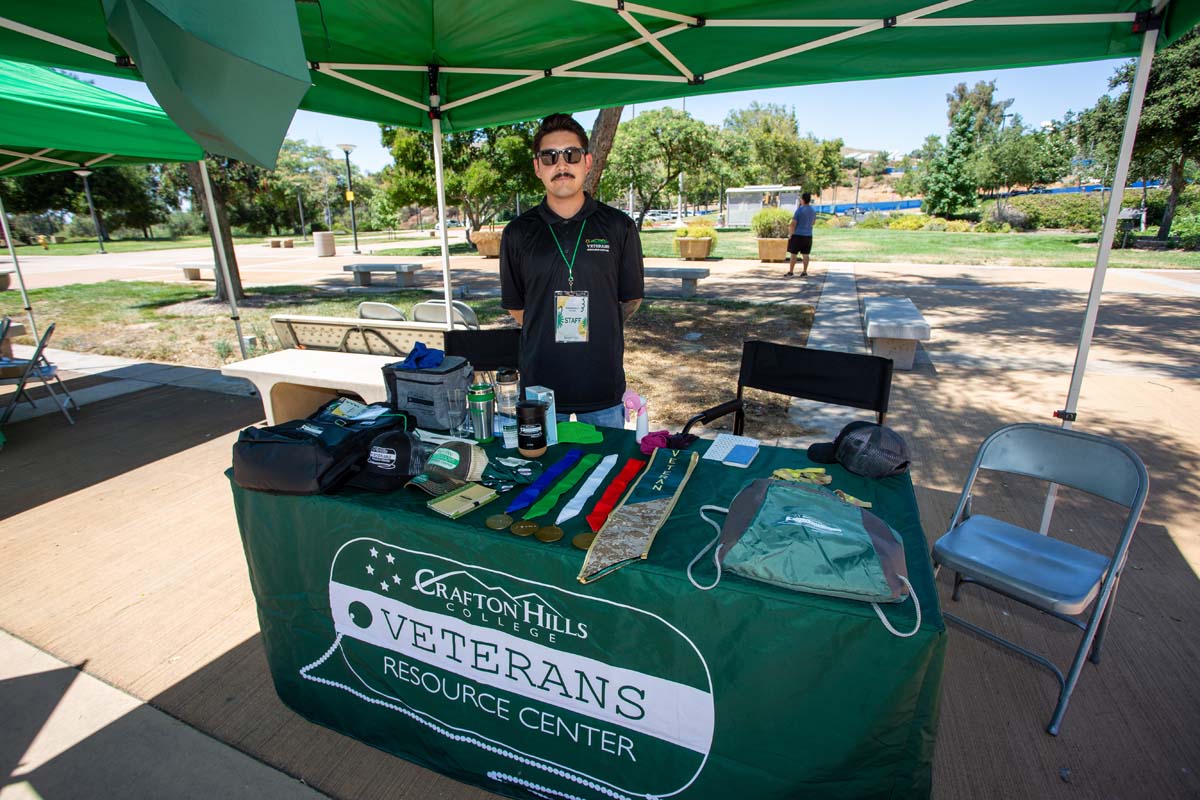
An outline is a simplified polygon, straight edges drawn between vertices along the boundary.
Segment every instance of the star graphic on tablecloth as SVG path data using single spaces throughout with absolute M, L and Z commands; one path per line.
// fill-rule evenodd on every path
M 395 560 L 395 558 L 394 554 L 390 553 L 386 554 L 386 559 L 389 564 L 393 564 Z
M 368 575 L 373 575 L 374 573 L 374 567 L 368 564 L 366 567 L 366 571 Z
M 400 585 L 401 583 L 401 579 L 398 574 L 393 574 L 392 578 L 395 584 Z
M 386 581 L 382 581 L 380 585 L 381 585 L 381 589 L 385 592 L 389 590 L 389 585 Z
M 378 551 L 375 547 L 371 547 L 369 551 L 372 558 L 377 558 L 378 556 Z

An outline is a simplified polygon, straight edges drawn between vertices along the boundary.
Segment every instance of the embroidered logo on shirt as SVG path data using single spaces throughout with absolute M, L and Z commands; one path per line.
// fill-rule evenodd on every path
M 587 252 L 601 252 L 606 253 L 610 252 L 609 240 L 603 238 L 585 239 L 585 244 Z

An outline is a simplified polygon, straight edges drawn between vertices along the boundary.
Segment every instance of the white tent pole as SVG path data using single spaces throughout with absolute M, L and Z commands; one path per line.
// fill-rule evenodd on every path
M 239 311 L 232 285 L 230 273 L 224 248 L 223 238 L 215 206 L 215 197 L 206 165 L 206 160 L 202 158 L 199 162 L 209 217 L 210 230 L 217 255 L 218 263 L 231 311 L 231 318 L 234 323 L 240 351 L 243 359 L 248 357 L 240 323 Z
M 440 112 L 434 112 L 431 117 L 435 167 L 435 176 L 442 258 L 442 266 L 446 312 L 446 330 L 453 330 L 452 289 L 450 279 L 450 271 L 446 217 L 442 148 L 442 135 L 440 117 Z M 440 96 L 431 92 L 430 105 L 436 109 L 440 101 Z M 432 87 L 436 93 L 436 84 Z
M 1076 410 L 1102 294 L 1108 263 L 1131 161 L 1136 136 L 1158 36 L 1158 24 L 1151 24 L 1144 34 L 1141 51 L 1132 84 L 1127 115 L 1107 209 L 1103 223 L 1092 281 L 1069 388 L 1064 409 L 1055 412 L 1055 416 L 1062 419 L 1062 427 L 1070 429 L 1076 418 Z M 1057 485 L 1052 483 L 1047 496 L 1039 531 L 1044 535 L 1048 532 L 1057 494 Z
M 2 196 L 0 196 L 0 220 L 8 250 L 10 254 L 17 277 L 24 307 L 30 326 L 30 330 L 35 340 L 39 340 L 40 336 L 37 329 L 27 292 L 13 242 L 12 233 L 4 206 Z

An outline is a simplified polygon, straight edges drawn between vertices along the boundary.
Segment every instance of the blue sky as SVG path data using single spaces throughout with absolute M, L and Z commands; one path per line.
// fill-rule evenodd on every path
M 743 108 L 755 101 L 795 107 L 801 130 L 823 138 L 842 137 L 848 147 L 902 153 L 916 149 L 929 133 L 944 134 L 947 127 L 945 95 L 960 81 L 972 86 L 979 80 L 996 80 L 998 97 L 1016 99 L 1010 111 L 1020 114 L 1027 124 L 1036 126 L 1043 121 L 1062 117 L 1069 110 L 1082 111 L 1108 90 L 1107 81 L 1121 61 L 1113 60 L 1076 64 L 809 86 L 702 96 L 687 100 L 687 111 L 706 122 L 719 125 L 731 109 Z M 375 123 L 299 111 L 289 131 L 289 137 L 332 148 L 339 143 L 356 144 L 352 159 L 360 168 L 373 173 L 391 161 L 387 151 L 380 145 L 379 130 Z M 101 87 L 153 103 L 153 99 L 142 83 L 88 74 Z M 594 111 L 575 115 L 589 130 L 596 115 Z M 658 103 L 637 105 L 637 112 L 664 105 Z M 634 110 L 626 106 L 625 120 Z M 668 104 L 678 108 L 680 100 Z

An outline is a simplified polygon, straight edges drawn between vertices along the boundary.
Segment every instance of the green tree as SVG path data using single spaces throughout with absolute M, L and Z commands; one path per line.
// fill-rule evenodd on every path
M 954 118 L 945 146 L 930 163 L 924 181 L 924 207 L 930 213 L 937 215 L 953 214 L 973 209 L 977 202 L 978 185 L 974 158 L 976 150 L 974 114 L 970 108 L 963 106 Z
M 536 126 L 530 122 L 477 130 L 455 132 L 445 136 L 443 142 L 443 159 L 446 197 L 448 201 L 462 206 L 472 228 L 477 229 L 494 218 L 516 192 L 537 194 L 542 188 L 532 169 L 532 142 Z M 432 134 L 381 124 L 383 144 L 392 152 L 394 163 L 383 171 L 383 187 L 395 209 L 412 204 L 431 205 L 436 203 Z
M 816 179 L 819 185 L 818 193 L 822 193 L 825 188 L 839 185 L 843 179 L 844 175 L 841 153 L 844 143 L 841 138 L 820 141 L 816 172 Z
M 1155 55 L 1148 84 L 1135 145 L 1135 154 L 1146 162 L 1141 171 L 1149 171 L 1157 161 L 1166 161 L 1169 166 L 1170 191 L 1158 234 L 1160 239 L 1168 238 L 1180 195 L 1186 186 L 1187 162 L 1200 159 L 1200 80 L 1200 31 L 1193 31 Z M 1129 62 L 1118 69 L 1110 83 L 1111 88 L 1126 87 L 1117 102 L 1119 108 L 1126 108 L 1137 62 Z
M 102 237 L 107 241 L 112 237 L 110 232 L 123 228 L 138 228 L 147 239 L 150 235 L 150 225 L 166 220 L 167 208 L 159 196 L 159 169 L 149 165 L 127 165 L 104 167 L 97 165 L 89 179 Z M 90 214 L 81 179 L 69 170 L 2 180 L 6 209 L 13 213 L 43 214 L 55 210 L 63 210 L 86 217 Z
M 795 112 L 777 104 L 761 104 L 754 102 L 748 108 L 729 111 L 724 124 L 725 129 L 742 135 L 751 147 L 751 162 L 748 177 L 750 181 L 763 184 L 780 184 L 801 186 L 804 190 L 819 193 L 821 189 L 836 182 L 837 174 L 831 171 L 828 150 L 813 136 L 800 137 Z M 840 153 L 840 142 L 836 148 Z
M 996 85 L 994 81 L 978 81 L 972 89 L 968 89 L 966 83 L 958 83 L 951 92 L 946 95 L 948 105 L 947 116 L 948 122 L 952 125 L 961 109 L 966 108 L 971 112 L 973 119 L 972 129 L 976 143 L 986 141 L 1003 127 L 1005 112 L 1013 103 L 1014 99 L 999 100 L 995 97 Z
M 607 169 L 618 187 L 633 187 L 640 213 L 637 220 L 640 228 L 647 210 L 657 205 L 664 191 L 675 187 L 681 172 L 701 172 L 716 147 L 715 135 L 709 127 L 682 111 L 670 107 L 645 112 L 621 125 L 615 138 Z
M 881 150 L 872 158 L 864 163 L 864 175 L 875 177 L 879 177 L 885 174 L 892 158 L 889 152 L 885 150 Z

